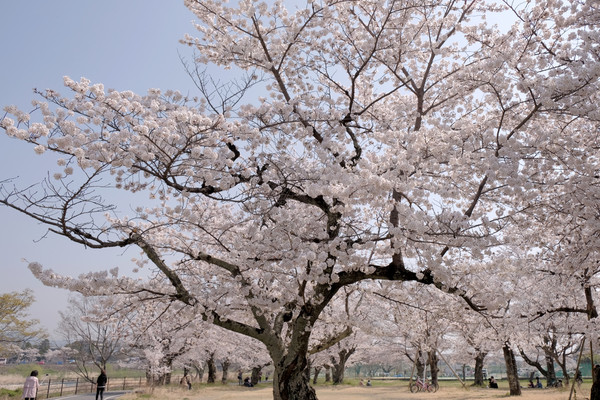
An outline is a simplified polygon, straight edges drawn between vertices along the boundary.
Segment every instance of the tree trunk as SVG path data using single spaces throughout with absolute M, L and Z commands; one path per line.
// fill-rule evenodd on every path
M 556 373 L 554 365 L 554 360 L 550 354 L 546 354 L 546 363 L 547 369 L 546 367 L 547 372 L 546 379 L 546 386 L 549 387 L 555 383 L 556 381 Z
M 331 381 L 331 367 L 328 365 L 326 365 L 324 366 L 325 370 L 325 381 L 326 383 Z
M 513 351 L 508 342 L 503 345 L 503 351 L 506 367 L 508 382 L 509 382 L 510 396 L 520 396 L 521 392 L 520 383 L 518 378 L 517 367 L 515 356 Z
M 227 385 L 228 377 L 228 371 L 230 364 L 230 360 L 227 358 L 221 363 L 222 367 L 222 376 L 221 383 L 225 385 L 226 383 Z
M 593 378 L 593 383 L 591 388 L 590 399 L 591 400 L 600 400 L 600 368 L 594 368 L 594 366 L 592 370 Z
M 210 384 L 214 384 L 216 380 L 216 367 L 214 357 L 214 353 L 211 353 L 208 360 L 207 359 L 208 374 L 207 383 Z
M 168 369 L 164 376 L 164 381 L 166 385 L 167 385 L 171 384 L 172 370 L 172 362 L 171 360 L 168 364 Z
M 260 382 L 260 378 L 262 374 L 262 367 L 258 366 L 259 367 L 253 367 L 251 373 L 251 381 L 252 385 L 256 385 Z
M 417 374 L 417 376 L 422 378 L 423 380 L 427 377 L 424 376 L 425 372 L 425 365 L 422 361 L 422 354 L 421 350 L 419 350 L 415 361 L 415 367 Z
M 566 358 L 566 354 L 564 352 L 562 356 L 562 361 L 559 365 L 563 374 L 563 378 L 564 382 L 563 381 L 564 386 L 569 386 L 569 381 L 570 379 L 569 374 L 567 368 Z
M 473 386 L 477 386 L 482 387 L 485 385 L 484 380 L 483 372 L 484 360 L 487 354 L 486 352 L 482 352 L 478 351 L 476 356 L 475 358 L 475 362 L 474 381 Z
M 343 349 L 338 353 L 339 361 L 336 362 L 336 359 L 331 355 L 331 359 L 333 366 L 333 384 L 335 385 L 343 383 L 345 367 L 347 361 L 350 357 L 355 351 L 355 348 L 348 349 Z
M 317 384 L 317 382 L 318 376 L 322 368 L 323 367 L 317 366 L 319 367 L 315 367 L 314 370 L 313 384 Z
M 537 359 L 535 360 L 529 358 L 522 348 L 519 348 L 520 353 L 524 361 L 529 365 L 534 367 L 539 371 L 541 375 L 547 379 L 548 379 L 548 371 L 544 367 Z M 531 379 L 533 378 L 533 374 L 530 378 Z
M 438 363 L 439 361 L 436 350 L 430 350 L 428 353 L 428 363 L 430 368 L 431 378 L 431 384 L 435 386 L 439 386 L 438 379 L 438 374 L 439 370 Z
M 310 385 L 310 377 L 306 372 L 308 365 L 307 351 L 298 351 L 294 352 L 291 350 L 280 360 L 273 360 L 275 368 L 273 376 L 273 400 L 318 400 L 315 391 Z
M 196 372 L 196 378 L 198 382 L 202 382 L 205 368 L 204 367 L 203 362 L 202 364 L 198 363 L 193 363 L 192 365 Z
M 172 367 L 173 359 L 163 359 L 160 364 L 158 371 L 162 371 L 157 375 L 155 377 L 155 384 L 160 386 L 163 385 L 168 385 L 171 383 Z

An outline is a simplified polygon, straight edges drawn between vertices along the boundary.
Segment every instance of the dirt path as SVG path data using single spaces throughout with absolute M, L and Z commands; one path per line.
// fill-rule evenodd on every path
M 317 387 L 317 393 L 319 400 L 427 400 L 431 399 L 444 400 L 479 400 L 508 398 L 508 388 L 492 389 L 470 388 L 466 390 L 459 388 L 443 388 L 436 393 L 410 393 L 405 386 L 366 387 L 346 386 L 338 387 Z M 190 392 L 178 389 L 174 389 L 159 393 L 155 393 L 151 399 L 172 400 L 272 400 L 272 391 L 271 387 L 253 388 L 231 387 L 216 387 L 196 388 Z M 569 400 L 569 389 L 523 389 L 523 395 L 514 399 L 523 400 Z M 583 387 L 581 393 L 574 399 L 583 400 L 589 397 L 589 387 Z M 137 396 L 132 395 L 122 398 L 129 400 L 139 399 Z

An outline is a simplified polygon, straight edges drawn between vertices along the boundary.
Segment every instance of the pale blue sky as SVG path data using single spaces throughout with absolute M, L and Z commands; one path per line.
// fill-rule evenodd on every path
M 62 79 L 65 74 L 76 80 L 83 76 L 95 82 L 102 82 L 106 88 L 129 89 L 144 94 L 148 88 L 177 89 L 184 93 L 193 92 L 193 86 L 179 59 L 179 53 L 189 59 L 192 50 L 178 43 L 185 33 L 195 33 L 191 21 L 195 18 L 179 0 L 27 0 L 5 0 L 0 2 L 0 60 L 0 108 L 13 104 L 27 110 L 33 97 L 32 88 L 62 90 Z M 32 317 L 38 318 L 53 335 L 60 310 L 64 310 L 68 293 L 58 289 L 44 287 L 32 276 L 23 260 L 36 261 L 60 273 L 73 274 L 128 265 L 133 253 L 125 254 L 101 250 L 87 251 L 60 238 L 49 237 L 37 242 L 45 233 L 44 227 L 4 207 L 0 207 L 0 253 L 1 293 L 28 288 L 33 290 L 37 300 L 31 311 Z M 0 180 L 19 175 L 19 182 L 37 183 L 44 177 L 49 166 L 49 159 L 34 154 L 32 148 L 0 134 Z

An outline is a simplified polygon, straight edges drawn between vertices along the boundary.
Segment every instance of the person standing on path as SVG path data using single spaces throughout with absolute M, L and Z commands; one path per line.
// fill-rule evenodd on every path
M 35 400 L 40 385 L 37 377 L 38 375 L 38 370 L 33 370 L 30 375 L 30 376 L 26 378 L 23 389 L 23 395 L 22 397 L 26 400 Z
M 106 388 L 108 379 L 104 369 L 101 369 L 101 372 L 97 379 L 96 383 L 97 387 L 96 400 L 101 399 L 99 400 L 103 400 L 103 394 Z

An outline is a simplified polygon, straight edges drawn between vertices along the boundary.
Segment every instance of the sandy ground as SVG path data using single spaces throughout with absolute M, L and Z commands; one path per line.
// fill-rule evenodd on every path
M 459 388 L 442 388 L 436 393 L 410 393 L 405 385 L 404 386 L 366 387 L 347 386 L 333 387 L 325 386 L 316 388 L 318 400 L 425 400 L 429 399 L 452 400 L 476 400 L 509 398 L 507 388 L 491 389 L 470 388 L 466 390 Z M 205 387 L 188 391 L 177 389 L 171 389 L 166 392 L 154 393 L 153 399 L 172 400 L 272 400 L 272 389 L 268 387 L 254 388 L 228 387 L 216 387 Z M 523 389 L 523 395 L 514 399 L 525 400 L 569 400 L 569 389 Z M 581 400 L 589 398 L 589 387 L 584 386 L 579 394 L 574 394 L 573 399 Z M 127 400 L 139 399 L 134 394 L 123 398 Z

